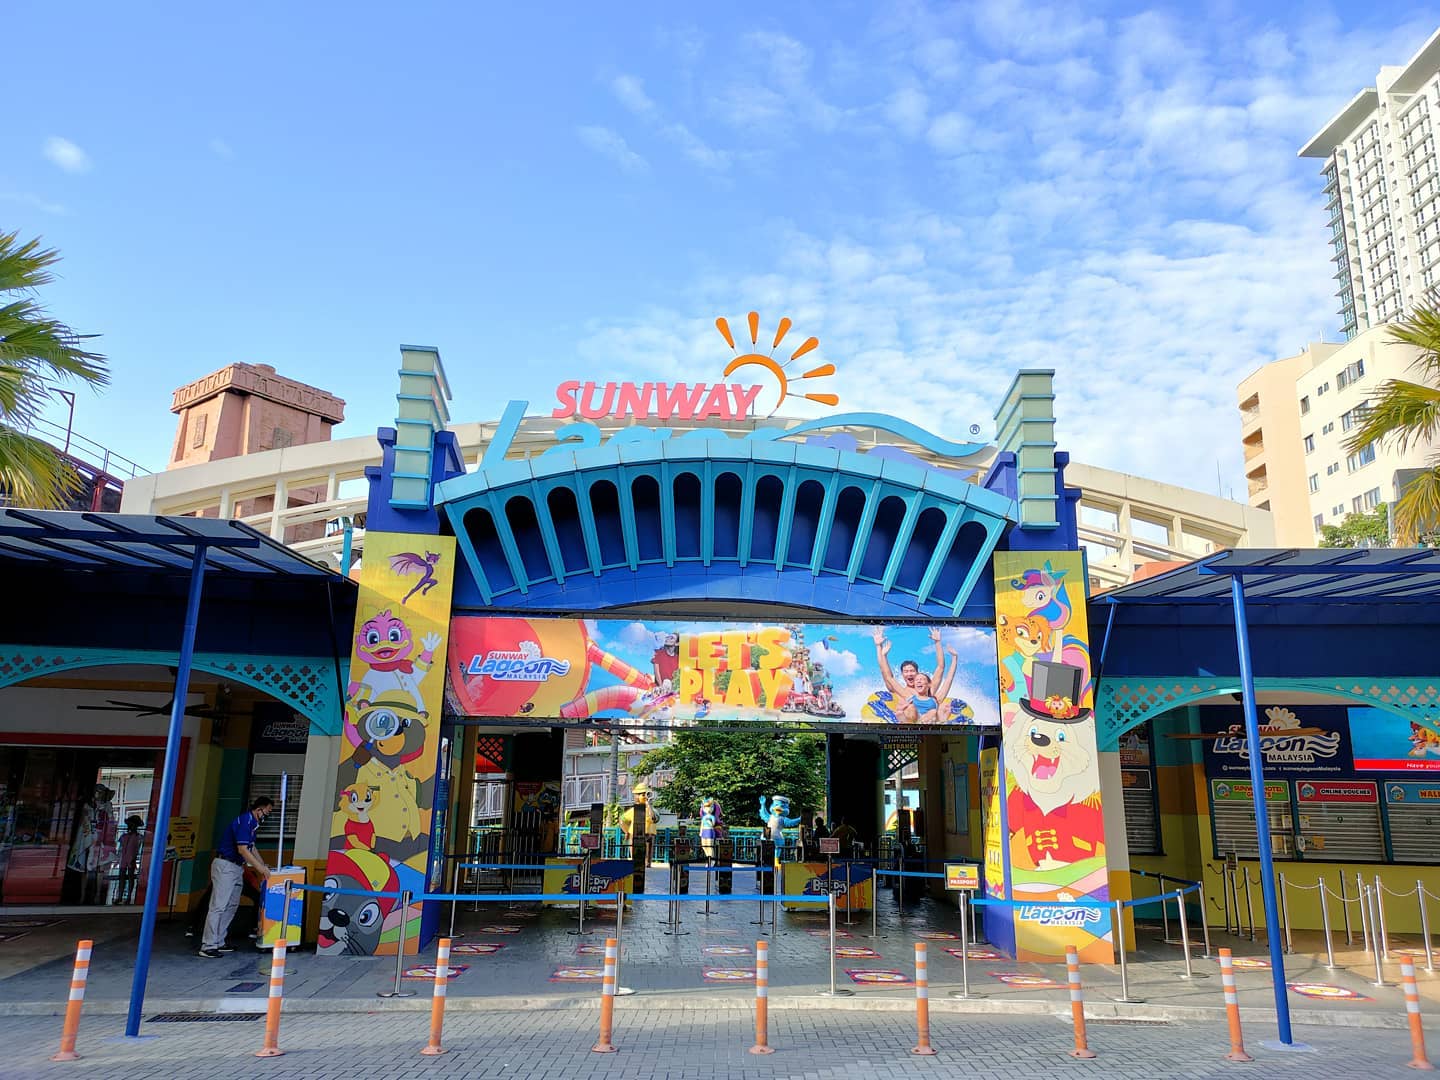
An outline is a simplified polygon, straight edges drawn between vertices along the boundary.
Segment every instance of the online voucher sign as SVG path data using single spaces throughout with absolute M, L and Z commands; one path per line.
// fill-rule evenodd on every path
M 479 616 L 453 618 L 449 659 L 451 704 L 459 714 L 545 720 L 625 720 L 648 725 L 689 722 L 708 718 L 730 720 L 798 720 L 905 725 L 996 724 L 998 691 L 994 633 L 987 628 L 908 626 L 885 627 L 783 623 L 712 624 L 647 621 L 535 619 Z

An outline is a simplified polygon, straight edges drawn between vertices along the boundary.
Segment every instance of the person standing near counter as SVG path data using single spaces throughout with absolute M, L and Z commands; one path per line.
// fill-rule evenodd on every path
M 226 828 L 219 841 L 211 867 L 212 894 L 199 956 L 207 958 L 218 958 L 233 950 L 225 941 L 241 897 L 245 867 L 249 865 L 266 879 L 271 871 L 258 854 L 255 841 L 259 825 L 273 809 L 273 800 L 262 795 L 253 801 L 249 810 L 235 818 Z

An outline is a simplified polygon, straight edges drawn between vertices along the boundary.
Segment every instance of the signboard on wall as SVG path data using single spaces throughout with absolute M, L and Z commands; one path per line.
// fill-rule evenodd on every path
M 1349 711 L 1349 729 L 1353 745 L 1354 767 L 1357 772 L 1412 772 L 1440 774 L 1440 724 L 1430 718 L 1413 718 L 1370 707 L 1350 707 Z
M 825 625 L 786 623 L 709 624 L 626 620 L 564 620 L 477 616 L 454 618 L 449 654 L 450 686 L 455 711 L 465 715 L 550 720 L 602 719 L 655 727 L 704 719 L 792 721 L 887 725 L 998 725 L 995 636 L 988 628 L 965 627 Z
M 1215 851 L 1233 853 L 1242 858 L 1258 858 L 1258 842 L 1253 799 L 1253 784 L 1248 780 L 1219 779 L 1210 781 Z M 1289 858 L 1293 852 L 1290 785 L 1284 781 L 1265 781 L 1265 797 L 1273 850 L 1276 857 Z
M 1440 833 L 1440 782 L 1388 782 L 1384 785 L 1386 809 L 1393 858 L 1398 861 L 1436 862 L 1436 838 Z
M 1383 858 L 1384 844 L 1377 785 L 1372 781 L 1307 781 L 1295 782 L 1298 841 L 1304 854 L 1311 858 L 1340 860 L 1377 860 Z
M 1131 854 L 1151 854 L 1160 852 L 1160 834 L 1150 725 L 1146 723 L 1127 732 L 1120 738 L 1119 751 L 1127 844 Z
M 1321 705 L 1261 706 L 1259 724 L 1266 776 L 1308 778 L 1349 775 L 1351 763 L 1348 711 L 1345 706 Z M 1207 777 L 1249 776 L 1250 749 L 1242 709 L 1238 707 L 1204 707 L 1199 710 Z

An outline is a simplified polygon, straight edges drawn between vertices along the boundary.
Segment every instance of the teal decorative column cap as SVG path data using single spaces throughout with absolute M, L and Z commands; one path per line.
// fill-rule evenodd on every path
M 1013 453 L 1016 459 L 1018 500 L 1021 526 L 1037 528 L 1058 528 L 1058 508 L 1059 498 L 1055 452 L 1053 369 L 1027 369 L 1018 372 L 995 415 L 997 447 L 1000 451 Z
M 397 396 L 395 459 L 390 503 L 397 508 L 430 507 L 434 436 L 445 429 L 450 419 L 448 404 L 451 394 L 438 350 L 431 347 L 401 345 L 400 391 Z

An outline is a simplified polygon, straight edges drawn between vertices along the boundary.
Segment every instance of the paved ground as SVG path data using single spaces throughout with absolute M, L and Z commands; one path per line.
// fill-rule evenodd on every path
M 1091 1024 L 1090 1045 L 1100 1056 L 1086 1063 L 1065 1056 L 1072 1045 L 1069 1026 L 1052 1016 L 1024 1018 L 937 1016 L 932 1019 L 933 1058 L 913 1058 L 914 1018 L 900 1013 L 784 1012 L 772 1017 L 770 1041 L 777 1052 L 766 1059 L 747 1054 L 754 1032 L 748 1014 L 650 1011 L 641 997 L 617 1007 L 613 1056 L 589 1053 L 597 1032 L 593 1011 L 468 1013 L 451 1016 L 446 1028 L 447 1056 L 419 1057 L 427 1029 L 426 1018 L 417 1013 L 288 1018 L 281 1029 L 284 1057 L 261 1061 L 252 1056 L 262 1042 L 262 1021 L 192 1024 L 145 1024 L 142 1042 L 119 1040 L 120 1017 L 88 1019 L 81 1031 L 82 1062 L 51 1064 L 52 1034 L 18 1018 L 0 1019 L 0 1037 L 7 1050 L 0 1074 L 7 1077 L 89 1077 L 122 1080 L 216 1080 L 223 1077 L 288 1077 L 315 1080 L 393 1080 L 436 1077 L 684 1080 L 785 1078 L 924 1077 L 1047 1078 L 1060 1072 L 1142 1080 L 1171 1075 L 1199 1078 L 1246 1075 L 1282 1078 L 1349 1073 L 1368 1078 L 1410 1076 L 1406 1034 L 1323 1028 L 1304 1033 L 1316 1053 L 1281 1053 L 1250 1044 L 1255 1064 L 1235 1066 L 1221 1059 L 1228 1046 L 1223 1025 Z
M 1021 964 L 973 945 L 969 969 L 973 1000 L 951 999 L 961 980 L 957 911 L 935 900 L 909 901 L 901 913 L 890 890 L 882 890 L 877 936 L 871 938 L 868 914 L 838 928 L 836 982 L 855 996 L 836 1000 L 819 996 L 830 978 L 824 913 L 781 913 L 778 929 L 756 926 L 756 900 L 717 902 L 708 918 L 697 904 L 685 908 L 679 934 L 670 934 L 665 903 L 636 903 L 624 920 L 622 983 L 637 992 L 621 1001 L 619 1026 L 631 1031 L 629 1068 L 583 1051 L 593 1039 L 602 941 L 615 930 L 612 914 L 578 931 L 575 912 L 502 902 L 460 909 L 448 1029 L 463 1053 L 416 1066 L 434 1071 L 481 1068 L 472 1075 L 525 1076 L 542 1046 L 575 1073 L 551 1070 L 543 1075 L 674 1075 L 835 1076 L 884 1061 L 889 1073 L 936 1066 L 901 1053 L 912 1043 L 914 941 L 928 940 L 937 1042 L 946 1046 L 951 1073 L 971 1062 L 992 1076 L 1046 1075 L 1066 1047 L 1064 965 Z M 104 1075 L 183 1077 L 179 1063 L 249 1053 L 261 1043 L 260 1021 L 152 1023 L 160 1011 L 263 1012 L 268 955 L 247 949 L 215 962 L 199 959 L 181 923 L 161 924 L 143 1030 L 161 1037 L 137 1044 L 111 1043 L 128 996 L 134 959 L 133 923 L 111 917 L 24 928 L 0 915 L 0 1017 L 0 1037 L 16 1050 L 8 1068 L 40 1069 L 57 1042 L 74 938 L 86 933 L 97 937 L 81 1050 L 112 1069 Z M 394 958 L 320 958 L 302 951 L 289 957 L 284 1043 L 297 1051 L 278 1063 L 245 1061 L 244 1066 L 311 1076 L 360 1076 L 372 1054 L 342 1049 L 353 1035 L 397 1068 L 423 1043 L 434 969 L 402 984 L 416 996 L 385 1002 L 374 995 L 393 984 Z M 1123 1004 L 1118 968 L 1095 965 L 1085 967 L 1087 1009 L 1098 1019 L 1091 1040 L 1106 1050 L 1105 1063 L 1143 1062 L 1145 1045 L 1168 1062 L 1204 1063 L 1225 1050 L 1218 971 L 1213 961 L 1195 957 L 1196 980 L 1184 980 L 1179 948 L 1146 931 L 1141 958 L 1130 965 L 1130 997 L 1145 1004 Z M 1360 952 L 1345 954 L 1358 970 L 1329 972 L 1297 937 L 1297 953 L 1286 959 L 1289 982 L 1332 987 L 1288 995 L 1299 1038 L 1357 1058 L 1356 1065 L 1403 1060 L 1408 1050 L 1399 990 L 1372 987 L 1373 967 Z M 756 939 L 770 943 L 772 1020 L 786 1054 L 761 1064 L 747 1055 Z M 1275 1034 L 1270 972 L 1254 965 L 1237 973 L 1249 1040 L 1256 1045 Z M 1263 966 L 1265 942 L 1213 939 Z M 679 1050 L 690 1071 L 666 1071 L 654 1063 Z M 1152 1062 L 1115 1075 L 1159 1076 Z M 405 962 L 408 970 L 434 963 L 432 954 Z M 1440 978 L 1422 975 L 1422 986 L 1433 994 Z M 207 1067 L 206 1079 L 239 1073 Z M 1274 1076 L 1291 1058 L 1266 1066 Z M 1440 1010 L 1426 1022 L 1440 1032 Z

